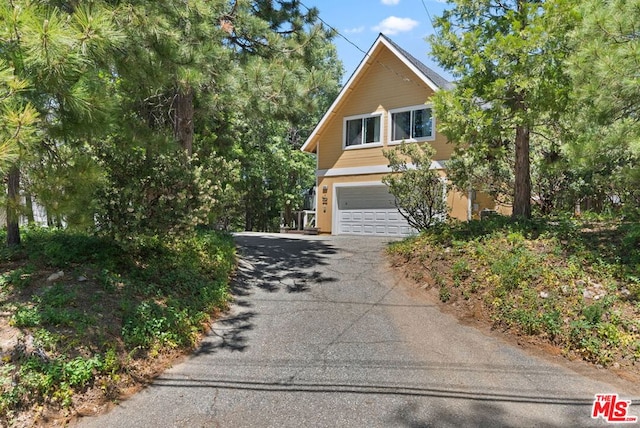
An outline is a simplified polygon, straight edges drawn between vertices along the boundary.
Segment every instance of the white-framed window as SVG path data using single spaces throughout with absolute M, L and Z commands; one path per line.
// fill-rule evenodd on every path
M 367 114 L 365 115 L 352 116 L 344 118 L 344 148 L 368 146 L 369 145 L 381 145 L 381 114 Z
M 432 107 L 427 105 L 421 105 L 409 107 L 389 110 L 391 123 L 389 143 L 398 143 L 402 141 L 409 142 L 422 141 L 426 141 L 435 139 L 435 122 Z

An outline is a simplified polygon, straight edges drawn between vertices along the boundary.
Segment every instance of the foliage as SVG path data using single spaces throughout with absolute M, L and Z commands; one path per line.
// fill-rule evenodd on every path
M 637 66 L 637 59 L 640 55 L 640 43 L 637 36 L 637 23 L 640 18 L 640 3 L 636 0 L 607 2 L 591 1 L 579 2 L 576 8 L 579 24 L 571 34 L 573 51 L 567 63 L 574 83 L 572 97 L 573 110 L 572 115 L 575 132 L 580 136 L 566 148 L 576 164 L 576 184 L 575 193 L 579 200 L 590 203 L 594 209 L 623 207 L 627 214 L 637 215 L 640 204 L 640 174 L 637 166 L 640 159 L 640 127 L 638 121 L 640 91 L 637 84 L 634 70 Z
M 293 211 L 302 209 L 304 193 L 315 185 L 315 160 L 307 154 L 295 149 L 296 145 L 291 141 L 279 137 L 269 138 L 266 142 L 259 136 L 263 132 L 255 133 L 251 130 L 247 135 L 248 139 L 244 142 L 240 159 L 243 179 L 239 186 L 241 195 L 239 202 L 243 203 L 245 224 L 241 226 L 247 230 L 272 231 L 279 231 L 281 214 L 284 214 L 285 226 L 291 226 Z M 272 124 L 281 128 L 281 132 L 285 132 L 284 123 Z
M 340 65 L 335 59 L 335 48 L 329 43 L 332 33 L 319 24 L 315 8 L 304 11 L 297 2 L 246 2 L 200 1 L 190 2 L 189 7 L 176 7 L 172 1 L 129 1 L 131 13 L 119 14 L 116 19 L 127 33 L 127 48 L 136 55 L 116 58 L 120 79 L 117 85 L 122 102 L 120 137 L 118 148 L 126 157 L 131 150 L 147 149 L 153 139 L 151 158 L 168 152 L 155 149 L 170 142 L 169 135 L 179 142 L 179 146 L 198 156 L 214 184 L 225 191 L 216 195 L 209 221 L 215 226 L 230 229 L 273 230 L 279 227 L 281 213 L 298 208 L 304 189 L 313 185 L 313 161 L 296 150 L 316 121 L 322 104 L 337 91 Z M 178 123 L 192 123 L 193 142 L 185 144 L 185 131 Z M 225 160 L 207 163 L 210 156 Z
M 562 62 L 567 52 L 564 28 L 549 31 L 553 26 L 547 18 L 557 2 L 545 2 L 518 0 L 478 2 L 470 0 L 458 0 L 435 21 L 436 34 L 430 38 L 432 53 L 438 62 L 456 77 L 456 85 L 450 91 L 440 91 L 433 97 L 441 131 L 459 147 L 456 153 L 457 160 L 451 164 L 453 181 L 461 189 L 475 188 L 495 195 L 512 196 L 514 216 L 531 216 L 531 191 L 530 153 L 531 135 L 538 135 L 555 138 L 553 130 L 560 125 L 558 117 L 566 108 L 569 85 Z
M 66 268 L 75 263 L 89 264 L 100 263 L 107 263 L 111 260 L 118 260 L 118 255 L 121 250 L 117 244 L 110 240 L 89 235 L 79 232 L 71 232 L 58 229 L 36 228 L 28 228 L 24 241 L 24 249 L 29 259 L 39 264 L 57 268 Z
M 46 209 L 48 224 L 83 231 L 100 231 L 119 235 L 192 232 L 196 223 L 230 229 L 245 228 L 273 229 L 279 226 L 280 213 L 299 209 L 303 193 L 313 184 L 313 160 L 297 151 L 317 120 L 317 116 L 337 92 L 342 69 L 330 40 L 334 33 L 319 22 L 317 9 L 305 9 L 296 1 L 233 2 L 200 0 L 178 5 L 174 1 L 66 2 L 18 0 L 0 5 L 1 20 L 8 24 L 0 29 L 0 99 L 3 108 L 0 155 L 5 161 L 0 167 L 11 167 L 9 209 L 12 228 L 7 236 L 15 245 L 18 213 L 34 220 L 30 212 L 33 200 Z M 26 207 L 22 213 L 18 184 L 23 185 Z M 149 174 L 159 174 L 162 183 L 149 184 Z M 177 212 L 181 213 L 171 225 L 171 216 Z M 137 166 L 126 170 L 129 159 Z
M 17 0 L 0 4 L 0 19 L 5 24 L 0 29 L 0 38 L 3 47 L 0 51 L 0 69 L 13 75 L 12 80 L 2 79 L 4 84 L 13 82 L 5 101 L 7 124 L 6 130 L 19 125 L 11 140 L 17 144 L 17 151 L 8 173 L 8 192 L 7 215 L 9 223 L 8 244 L 18 244 L 20 239 L 18 225 L 20 201 L 19 189 L 22 164 L 38 157 L 39 147 L 47 147 L 53 150 L 58 147 L 64 147 L 80 136 L 87 138 L 88 133 L 95 135 L 100 134 L 95 125 L 106 117 L 106 107 L 110 105 L 99 71 L 99 63 L 118 43 L 120 36 L 110 19 L 110 13 L 100 1 L 92 5 L 77 5 L 73 10 L 57 8 L 42 2 L 32 2 L 28 0 Z
M 640 356 L 637 349 L 640 342 L 637 299 L 640 246 L 631 247 L 636 240 L 639 228 L 637 223 L 621 223 L 599 219 L 594 223 L 567 218 L 543 218 L 515 222 L 503 216 L 487 220 L 452 224 L 441 224 L 416 237 L 392 245 L 390 251 L 405 271 L 425 269 L 419 283 L 428 283 L 437 290 L 440 300 L 478 314 L 477 305 L 481 305 L 491 322 L 515 334 L 536 337 L 560 348 L 567 356 L 576 355 L 597 364 L 609 365 L 616 361 L 620 364 L 632 365 Z M 409 277 L 418 277 L 415 271 Z
M 188 157 L 181 149 L 165 154 L 150 155 L 147 151 L 140 149 L 123 153 L 116 148 L 103 148 L 101 159 L 109 185 L 102 188 L 97 197 L 98 201 L 97 225 L 100 231 L 122 242 L 133 239 L 138 236 L 174 235 L 191 233 L 197 225 L 206 223 L 219 195 L 221 186 L 220 179 L 223 175 L 214 175 L 212 165 L 217 162 L 224 172 L 228 167 L 223 161 L 212 157 L 206 160 L 209 164 L 199 161 L 197 157 Z
M 37 113 L 31 104 L 20 96 L 27 88 L 28 82 L 19 78 L 15 74 L 15 70 L 8 66 L 7 62 L 0 58 L 0 171 L 6 172 L 8 166 L 14 163 L 18 158 L 20 146 L 28 145 L 35 131 L 35 123 L 37 119 Z
M 45 229 L 27 229 L 22 246 L 3 256 L 12 258 L 11 267 L 19 260 L 23 267 L 8 270 L 0 279 L 0 291 L 3 296 L 3 310 L 10 311 L 12 328 L 19 329 L 20 341 L 2 355 L 0 367 L 0 420 L 5 424 L 20 411 L 28 410 L 33 405 L 69 408 L 79 393 L 91 388 L 99 388 L 107 394 L 116 394 L 120 384 L 127 384 L 129 376 L 143 376 L 134 369 L 139 358 L 150 358 L 177 348 L 188 349 L 194 346 L 212 314 L 226 305 L 228 279 L 235 265 L 233 240 L 229 235 L 205 231 L 181 241 L 165 241 L 155 238 L 140 239 L 125 249 L 118 242 L 85 234 Z M 47 283 L 42 273 L 65 266 L 65 276 L 53 283 Z
M 418 230 L 424 230 L 443 220 L 446 215 L 446 184 L 437 171 L 431 168 L 432 160 L 435 150 L 427 145 L 403 144 L 392 150 L 385 150 L 384 155 L 388 159 L 392 174 L 386 175 L 382 180 L 389 188 L 390 193 L 394 195 L 396 207 L 411 226 Z

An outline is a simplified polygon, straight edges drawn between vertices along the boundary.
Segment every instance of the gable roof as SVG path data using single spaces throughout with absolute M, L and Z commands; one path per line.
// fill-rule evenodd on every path
M 315 151 L 317 144 L 317 135 L 324 126 L 336 108 L 343 100 L 346 95 L 352 87 L 358 76 L 363 73 L 367 65 L 367 59 L 373 56 L 373 55 L 381 45 L 386 47 L 397 57 L 411 70 L 417 75 L 420 80 L 434 91 L 451 88 L 452 84 L 433 70 L 425 65 L 382 33 L 381 32 L 377 38 L 347 82 L 342 88 L 335 100 L 316 126 L 301 148 L 302 151 L 311 152 Z
M 454 86 L 447 80 L 432 69 L 428 67 L 419 60 L 398 45 L 384 34 L 381 34 L 378 36 L 383 38 L 390 44 L 410 62 L 414 66 L 426 77 L 434 83 L 437 87 L 437 89 L 450 89 Z

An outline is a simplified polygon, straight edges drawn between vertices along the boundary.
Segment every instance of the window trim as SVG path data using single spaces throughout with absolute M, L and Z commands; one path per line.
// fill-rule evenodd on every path
M 392 109 L 388 111 L 389 118 L 388 135 L 388 145 L 397 145 L 402 143 L 403 141 L 407 143 L 430 141 L 434 141 L 436 137 L 436 120 L 433 111 L 433 105 L 429 103 L 430 104 L 423 104 Z M 430 136 L 418 138 L 412 138 L 396 140 L 393 139 L 393 131 L 394 125 L 393 118 L 393 114 L 405 112 L 411 112 L 430 108 L 431 112 L 432 132 Z M 411 124 L 411 129 L 413 129 L 413 124 Z
M 367 148 L 375 147 L 379 147 L 383 145 L 383 115 L 380 111 L 375 113 L 363 114 L 344 117 L 343 120 L 342 146 L 343 150 L 349 150 Z M 368 143 L 364 143 L 351 145 L 347 145 L 347 123 L 354 120 L 363 119 L 363 131 L 364 129 L 364 119 L 370 118 L 374 118 L 379 117 L 379 124 L 380 128 L 379 133 L 379 141 Z

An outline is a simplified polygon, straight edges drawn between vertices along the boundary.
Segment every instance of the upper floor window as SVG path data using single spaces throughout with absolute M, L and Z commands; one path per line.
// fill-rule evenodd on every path
M 390 141 L 394 142 L 405 141 L 421 141 L 433 139 L 435 138 L 433 113 L 431 108 L 423 105 L 408 108 L 396 109 L 390 111 L 391 115 L 391 136 Z
M 381 143 L 381 114 L 376 115 L 362 115 L 345 118 L 345 147 Z

